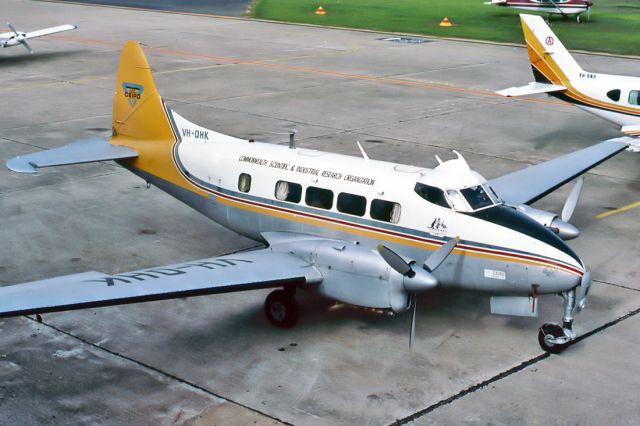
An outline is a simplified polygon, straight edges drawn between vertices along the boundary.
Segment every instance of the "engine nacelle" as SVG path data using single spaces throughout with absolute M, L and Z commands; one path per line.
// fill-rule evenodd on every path
M 553 231 L 555 233 L 563 240 L 570 240 L 579 236 L 580 232 L 576 227 L 569 223 L 560 219 L 560 217 L 556 214 L 552 213 L 525 205 L 520 205 L 516 208 L 537 222 Z
M 274 245 L 274 249 L 284 249 L 299 256 L 313 264 L 323 277 L 321 282 L 316 288 L 318 292 L 330 298 L 350 304 L 373 308 L 390 309 L 396 312 L 406 311 L 409 304 L 407 291 L 405 287 L 405 277 L 391 268 L 380 255 L 375 248 L 339 241 L 310 239 L 290 241 L 283 248 Z M 424 287 L 430 283 L 429 278 L 425 278 L 423 274 L 415 276 L 420 278 L 412 280 L 413 284 Z

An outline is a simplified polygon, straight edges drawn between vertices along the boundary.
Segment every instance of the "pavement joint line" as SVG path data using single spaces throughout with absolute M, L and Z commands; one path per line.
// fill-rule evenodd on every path
M 404 425 L 414 421 L 423 416 L 441 407 L 449 404 L 491 384 L 520 371 L 540 361 L 550 357 L 549 353 L 545 352 L 537 356 L 523 362 L 490 378 L 469 387 L 445 399 L 439 401 L 427 407 L 408 416 L 391 423 L 390 426 L 395 426 Z
M 521 363 L 490 378 L 467 388 L 445 399 L 439 401 L 422 410 L 416 412 L 404 418 L 394 421 L 390 426 L 402 425 L 410 423 L 427 414 L 441 407 L 449 404 L 489 385 L 510 376 L 527 368 L 543 360 L 552 357 L 547 351 L 537 356 Z M 567 348 L 579 342 L 603 331 L 625 320 L 635 316 L 640 313 L 640 307 L 620 317 L 606 323 L 590 331 L 578 336 L 572 341 L 568 343 Z
M 216 393 L 204 386 L 195 383 L 171 373 L 123 354 L 91 342 L 79 336 L 77 336 L 58 327 L 43 321 L 41 323 L 36 319 L 29 316 L 24 317 L 33 321 L 81 342 L 89 346 L 107 353 L 118 358 L 128 361 L 138 366 L 151 371 L 200 391 L 206 394 L 222 400 L 225 402 L 231 403 L 270 419 L 286 425 L 291 425 L 291 424 L 276 417 L 239 402 Z
M 630 287 L 623 285 L 605 281 L 599 280 L 595 280 L 594 278 L 593 282 L 595 282 L 606 285 L 612 286 L 629 290 L 634 291 L 640 292 L 640 289 L 635 289 L 637 288 Z

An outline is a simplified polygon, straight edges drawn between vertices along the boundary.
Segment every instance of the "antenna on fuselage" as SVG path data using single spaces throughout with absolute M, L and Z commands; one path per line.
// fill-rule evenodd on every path
M 294 129 L 290 129 L 289 132 L 289 149 L 295 149 L 295 140 L 294 142 L 295 133 L 298 131 Z
M 359 141 L 356 142 L 356 143 L 364 159 L 368 161 L 370 159 L 366 152 Z

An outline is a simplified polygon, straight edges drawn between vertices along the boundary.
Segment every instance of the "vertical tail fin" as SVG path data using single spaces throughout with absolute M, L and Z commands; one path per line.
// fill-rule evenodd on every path
M 163 102 L 159 95 L 155 85 L 150 67 L 139 44 L 133 41 L 128 41 L 123 48 L 120 58 L 116 83 L 116 91 L 113 104 L 112 125 L 114 140 L 129 138 L 140 140 L 153 140 L 159 143 L 165 142 L 173 143 L 175 138 L 166 114 Z
M 533 70 L 535 80 L 540 83 L 545 83 L 565 86 L 569 84 L 570 80 L 578 77 L 579 73 L 584 72 L 554 33 L 544 21 L 542 17 L 533 15 L 521 14 L 521 22 L 530 60 Z

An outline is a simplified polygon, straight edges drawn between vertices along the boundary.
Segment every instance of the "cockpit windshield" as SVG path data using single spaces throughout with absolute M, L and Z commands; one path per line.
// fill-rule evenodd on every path
M 444 191 L 439 188 L 423 184 L 418 182 L 415 187 L 415 192 L 424 199 L 434 204 L 444 207 L 463 212 L 468 212 L 475 211 L 503 203 L 491 187 L 486 184 L 473 186 L 461 189 L 451 189 Z
M 470 206 L 472 210 L 477 210 L 494 204 L 493 200 L 492 200 L 488 194 L 483 188 L 482 186 L 478 185 L 479 186 L 470 187 L 462 189 L 460 191 Z

